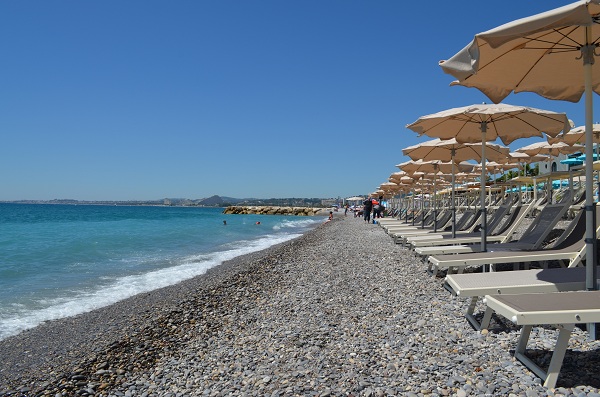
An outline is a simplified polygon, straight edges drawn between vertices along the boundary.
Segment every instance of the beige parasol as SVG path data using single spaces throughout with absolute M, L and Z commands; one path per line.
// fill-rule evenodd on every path
M 587 158 L 593 158 L 593 92 L 600 93 L 600 62 L 595 62 L 596 52 L 600 38 L 600 0 L 583 0 L 535 15 L 517 20 L 476 35 L 471 43 L 447 61 L 440 62 L 441 69 L 458 79 L 454 84 L 478 88 L 494 102 L 500 102 L 512 92 L 533 92 L 547 98 L 577 102 L 585 92 L 585 153 Z M 597 260 L 595 228 L 595 207 L 593 203 L 593 167 L 586 167 L 586 285 L 588 289 L 597 289 Z
M 471 160 L 481 161 L 483 147 L 483 143 L 459 143 L 455 138 L 443 139 L 436 138 L 419 144 L 408 147 L 402 150 L 404 154 L 415 160 L 419 159 L 424 160 L 460 161 Z M 496 144 L 486 144 L 486 156 L 488 160 L 499 160 L 507 157 L 510 148 Z M 452 205 L 452 237 L 456 237 L 456 232 L 455 228 L 456 222 L 455 195 L 455 180 L 454 178 L 455 172 L 453 168 L 452 173 L 451 207 Z
M 566 114 L 526 107 L 503 104 L 482 104 L 450 109 L 429 115 L 423 116 L 406 127 L 422 135 L 446 139 L 454 137 L 459 142 L 483 142 L 482 146 L 481 198 L 482 210 L 481 247 L 482 251 L 486 251 L 486 242 L 487 226 L 485 202 L 485 182 L 486 142 L 495 140 L 499 138 L 503 143 L 508 144 L 519 138 L 535 136 L 542 136 L 542 131 L 551 136 L 556 136 L 562 131 L 567 131 L 571 128 Z
M 567 133 L 560 134 L 554 138 L 549 137 L 547 141 L 551 143 L 562 142 L 569 144 L 567 145 L 579 144 L 583 144 L 585 141 L 585 126 L 580 126 L 572 129 Z M 593 136 L 593 143 L 600 143 L 600 124 L 593 124 L 592 128 Z

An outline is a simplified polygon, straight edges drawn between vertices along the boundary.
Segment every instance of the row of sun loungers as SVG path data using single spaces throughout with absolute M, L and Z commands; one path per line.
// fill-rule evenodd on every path
M 494 314 L 504 317 L 523 328 L 514 356 L 544 380 L 544 385 L 552 389 L 556 385 L 571 333 L 576 325 L 600 323 L 600 291 L 584 291 L 586 284 L 586 269 L 581 266 L 585 258 L 585 213 L 577 208 L 573 211 L 573 194 L 567 194 L 557 203 L 544 205 L 538 200 L 526 204 L 514 203 L 509 199 L 499 206 L 488 221 L 487 250 L 480 253 L 481 234 L 465 226 L 473 226 L 470 222 L 475 212 L 467 213 L 456 224 L 464 229 L 454 237 L 447 231 L 435 233 L 433 228 L 417 228 L 400 220 L 382 219 L 379 223 L 396 242 L 414 250 L 426 261 L 428 272 L 434 276 L 445 269 L 444 287 L 454 295 L 469 298 L 466 314 L 467 321 L 477 330 L 487 329 Z M 525 354 L 532 326 L 557 325 L 559 334 L 548 369 L 542 369 Z M 561 219 L 574 212 L 575 216 L 555 242 L 542 249 L 542 244 Z M 509 242 L 518 226 L 538 208 L 539 212 L 518 241 Z M 465 268 L 474 266 L 489 267 L 490 272 L 463 274 Z M 513 271 L 493 271 L 498 264 L 512 264 Z M 477 307 L 482 301 L 487 305 L 483 315 L 474 313 Z M 547 268 L 550 262 L 559 264 L 561 268 Z M 600 216 L 597 212 L 595 225 L 600 225 Z

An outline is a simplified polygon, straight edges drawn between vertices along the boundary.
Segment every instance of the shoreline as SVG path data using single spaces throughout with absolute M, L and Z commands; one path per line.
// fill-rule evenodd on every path
M 206 290 L 217 287 L 240 274 L 246 273 L 290 245 L 299 245 L 310 231 L 301 236 L 275 245 L 262 250 L 236 257 L 208 270 L 203 274 L 170 286 L 139 294 L 107 306 L 74 316 L 45 322 L 35 327 L 0 341 L 0 396 L 23 395 L 20 390 L 31 391 L 36 389 L 31 382 L 40 387 L 52 382 L 52 377 L 59 377 L 97 361 L 95 357 L 99 352 L 109 350 L 116 344 L 121 344 L 133 334 L 146 330 L 163 317 L 171 316 L 179 310 L 181 302 Z
M 556 390 L 545 389 L 538 378 L 512 357 L 520 329 L 497 319 L 488 333 L 473 331 L 464 316 L 468 300 L 449 296 L 442 286 L 443 278 L 431 278 L 416 255 L 395 244 L 378 225 L 364 223 L 361 219 L 337 213 L 333 221 L 322 224 L 298 238 L 223 263 L 204 274 L 176 285 L 141 294 L 105 308 L 66 319 L 53 321 L 0 341 L 0 396 L 63 395 L 102 396 L 215 396 L 230 395 L 265 396 L 370 396 L 403 395 L 415 396 L 486 395 L 597 395 L 600 379 L 597 369 L 600 364 L 599 341 L 587 342 L 585 333 L 575 329 Z M 544 361 L 557 333 L 550 327 L 533 334 L 531 348 L 539 350 L 538 358 Z

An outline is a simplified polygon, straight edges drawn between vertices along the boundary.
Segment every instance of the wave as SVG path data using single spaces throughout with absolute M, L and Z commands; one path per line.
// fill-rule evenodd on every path
M 0 318 L 0 340 L 34 327 L 44 322 L 77 315 L 110 305 L 135 295 L 175 284 L 205 273 L 209 269 L 219 265 L 225 261 L 247 254 L 265 249 L 271 246 L 299 237 L 300 233 L 282 233 L 275 235 L 267 235 L 255 240 L 247 241 L 238 241 L 225 244 L 220 251 L 207 254 L 190 255 L 186 257 L 174 259 L 175 265 L 141 274 L 131 275 L 115 278 L 103 277 L 103 285 L 76 291 L 69 291 L 67 296 L 60 297 L 37 302 L 39 309 L 26 308 L 21 305 L 13 305 L 10 315 L 5 318 Z M 306 221 L 281 222 L 280 228 L 290 228 L 307 227 L 314 223 L 305 223 Z
M 311 218 L 305 218 L 307 219 L 290 220 L 288 219 L 284 220 L 277 224 L 273 226 L 273 230 L 279 230 L 291 228 L 291 229 L 296 228 L 308 228 L 318 223 L 322 223 L 322 219 L 318 218 L 317 219 Z

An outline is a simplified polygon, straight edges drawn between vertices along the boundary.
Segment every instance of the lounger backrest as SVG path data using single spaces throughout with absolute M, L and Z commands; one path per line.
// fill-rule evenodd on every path
M 441 228 L 445 226 L 450 220 L 453 213 L 449 210 L 445 210 L 438 218 L 436 222 L 436 226 L 437 228 Z
M 502 219 L 497 223 L 495 227 L 490 226 L 488 230 L 490 235 L 499 235 L 504 233 L 521 215 L 526 209 L 526 207 L 522 205 L 517 205 L 512 208 L 509 216 Z
M 463 228 L 456 230 L 467 231 L 472 231 L 474 230 L 476 226 L 480 225 L 480 220 L 482 215 L 482 211 L 480 207 L 475 212 L 474 216 L 471 219 Z
M 424 215 L 424 211 L 422 210 L 418 210 L 417 214 L 414 217 L 414 222 L 417 223 L 421 222 L 422 219 Z
M 585 232 L 586 228 L 585 211 L 579 210 L 574 219 L 569 224 L 565 230 L 557 240 L 551 247 L 551 249 L 561 249 L 573 246 L 578 249 L 582 248 L 585 244 Z
M 493 231 L 501 222 L 512 206 L 509 204 L 507 205 L 503 205 L 498 208 L 492 215 L 492 216 L 488 221 L 488 234 L 492 233 Z
M 423 221 L 424 225 L 426 226 L 431 225 L 433 224 L 434 216 L 434 211 L 432 210 L 428 212 Z
M 462 229 L 467 222 L 471 220 L 471 219 L 474 215 L 474 210 L 466 210 L 460 218 L 456 223 L 455 228 L 456 226 L 456 230 L 462 230 Z
M 563 216 L 569 208 L 570 204 L 570 199 L 556 204 L 547 204 L 540 213 L 534 220 L 519 240 L 519 244 L 525 244 L 529 245 L 528 249 L 535 249 L 540 248 L 544 240 Z

